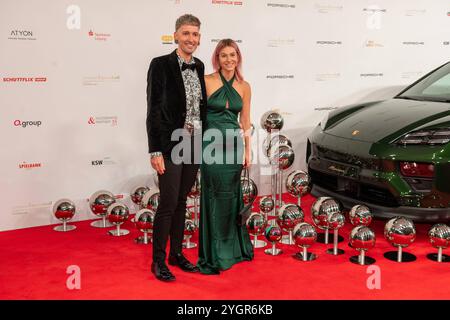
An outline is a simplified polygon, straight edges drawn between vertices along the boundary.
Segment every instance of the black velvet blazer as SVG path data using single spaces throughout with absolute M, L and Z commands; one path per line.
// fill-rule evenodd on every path
M 171 150 L 179 142 L 175 141 L 171 141 L 171 135 L 174 130 L 178 128 L 183 128 L 186 116 L 186 96 L 184 84 L 177 57 L 176 50 L 170 54 L 154 58 L 150 64 L 147 77 L 147 117 L 146 122 L 148 141 L 149 153 L 159 151 L 166 155 L 170 155 Z M 204 79 L 204 65 L 201 60 L 194 58 L 196 63 L 196 69 L 200 80 L 202 92 L 202 99 L 200 105 L 200 119 L 204 124 L 206 120 L 206 91 Z

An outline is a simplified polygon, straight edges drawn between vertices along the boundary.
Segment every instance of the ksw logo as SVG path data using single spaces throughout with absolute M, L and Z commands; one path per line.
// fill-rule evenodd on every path
M 92 160 L 91 163 L 92 166 L 103 166 L 116 165 L 116 161 L 114 161 L 114 159 L 108 156 L 100 160 Z

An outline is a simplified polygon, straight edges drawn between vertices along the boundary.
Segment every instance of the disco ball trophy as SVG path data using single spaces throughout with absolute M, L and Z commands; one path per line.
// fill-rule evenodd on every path
M 258 194 L 258 189 L 256 184 L 250 177 L 245 175 L 247 174 L 248 176 L 248 169 L 243 169 L 245 170 L 242 170 L 243 174 L 241 177 L 241 185 L 243 197 L 244 206 L 245 206 L 253 202 L 256 198 Z
M 290 140 L 286 138 L 282 135 L 277 135 L 272 138 L 269 148 L 268 152 L 269 160 L 275 173 L 275 189 L 278 194 L 277 205 L 278 209 L 282 207 L 284 203 L 282 199 L 282 191 L 283 171 L 289 168 L 292 164 L 294 162 L 295 156 Z
M 330 230 L 329 219 L 330 215 L 334 213 L 342 213 L 342 207 L 339 202 L 334 199 L 330 197 L 319 197 L 313 204 L 311 209 L 312 219 L 315 225 L 320 229 L 326 232 L 318 234 L 317 242 L 327 244 L 329 243 L 329 228 Z M 338 242 L 343 241 L 343 237 L 338 235 Z
M 374 247 L 376 239 L 374 231 L 368 227 L 363 225 L 359 225 L 352 229 L 350 236 L 350 246 L 361 253 L 357 256 L 352 256 L 349 260 L 353 263 L 361 265 L 369 265 L 375 263 L 376 261 L 375 259 L 366 255 L 366 251 Z
M 388 221 L 385 226 L 384 231 L 384 235 L 388 242 L 390 242 L 393 246 L 398 248 L 398 251 L 392 251 L 384 253 L 384 257 L 392 261 L 403 262 L 411 262 L 416 260 L 416 256 L 410 253 L 403 252 L 403 248 L 408 247 L 412 243 L 413 243 L 416 237 L 416 230 L 413 221 L 404 217 L 395 217 Z
M 266 221 L 269 221 L 269 217 L 268 216 L 270 212 L 273 212 L 274 206 L 274 200 L 269 196 L 263 196 L 265 197 L 261 197 L 259 201 L 259 206 L 260 212 L 262 212 L 264 214 Z
M 160 202 L 160 194 L 158 189 L 154 189 L 156 190 L 150 190 L 146 192 L 142 198 L 141 207 L 142 208 L 146 208 L 156 212 Z
M 282 117 L 278 112 L 274 111 L 268 111 L 262 115 L 260 124 L 263 129 L 269 134 L 266 139 L 267 143 L 264 145 L 263 143 L 263 152 L 268 158 L 269 156 L 268 152 L 270 149 L 270 142 L 273 135 L 277 135 L 279 131 L 283 128 L 284 121 Z M 271 167 L 271 195 L 275 205 L 274 206 L 271 216 L 277 216 L 277 188 L 278 182 L 276 173 L 279 169 L 275 169 L 275 164 L 270 163 Z
M 326 251 L 329 254 L 335 255 L 340 255 L 345 253 L 345 251 L 341 249 L 338 248 L 339 236 L 338 232 L 341 227 L 345 224 L 345 218 L 343 214 L 339 212 L 330 212 L 327 217 L 329 228 L 333 230 L 333 248 Z
M 132 201 L 138 208 L 136 211 L 136 212 L 142 209 L 142 199 L 146 192 L 147 193 L 150 189 L 146 186 L 138 186 L 131 190 L 130 197 Z M 135 217 L 130 221 L 135 222 Z
M 195 232 L 197 228 L 197 226 L 193 220 L 188 220 L 190 219 L 186 220 L 185 221 L 184 236 L 185 242 L 182 243 L 183 248 L 189 249 L 197 247 L 197 244 L 193 242 L 190 241 L 191 238 Z
M 72 219 L 76 211 L 75 204 L 71 200 L 67 199 L 61 199 L 56 202 L 53 207 L 53 215 L 64 224 L 56 226 L 52 230 L 63 232 L 71 231 L 76 229 L 76 226 L 72 225 L 69 225 L 66 223 Z
M 432 246 L 438 249 L 438 253 L 431 253 L 427 255 L 427 258 L 433 261 L 442 262 L 450 262 L 450 256 L 443 254 L 443 249 L 445 249 L 449 246 L 450 240 L 450 227 L 444 224 L 436 224 L 430 229 L 428 234 L 430 242 Z
M 264 250 L 265 254 L 272 255 L 278 255 L 282 253 L 281 249 L 276 248 L 276 243 L 280 241 L 282 237 L 282 231 L 280 227 L 275 223 L 275 220 L 272 220 L 270 225 L 266 228 L 265 232 L 265 236 L 268 241 L 272 243 L 272 247 L 268 249 Z
M 125 229 L 121 229 L 120 226 L 128 219 L 129 215 L 129 209 L 125 204 L 119 203 L 114 203 L 108 207 L 107 213 L 108 219 L 112 224 L 116 226 L 116 230 L 110 230 L 109 229 L 108 234 L 112 236 L 122 236 L 126 235 L 130 233 L 130 231 Z
M 90 197 L 89 201 L 89 205 L 92 212 L 103 219 L 98 220 L 91 223 L 91 227 L 106 228 L 114 226 L 106 220 L 107 212 L 109 206 L 116 202 L 114 196 L 110 191 L 101 190 L 96 192 Z
M 313 261 L 318 257 L 312 253 L 308 253 L 307 249 L 316 242 L 317 238 L 317 233 L 314 227 L 307 223 L 303 222 L 297 225 L 296 225 L 294 229 L 293 234 L 295 240 L 295 244 L 303 249 L 302 252 L 299 252 L 293 255 L 293 258 L 304 262 L 309 261 Z
M 360 225 L 365 226 L 369 226 L 372 221 L 373 217 L 373 215 L 368 207 L 364 205 L 354 205 L 349 212 L 349 219 L 352 225 L 356 227 Z
M 143 196 L 150 190 L 147 186 L 138 186 L 133 189 L 130 195 L 130 197 L 133 203 L 139 206 L 140 209 L 143 209 L 141 208 Z
M 189 198 L 193 199 L 194 203 L 194 217 L 193 221 L 198 228 L 199 224 L 199 203 L 201 188 L 201 183 L 200 170 L 198 170 L 198 171 L 195 182 L 188 195 Z
M 285 208 L 283 204 L 282 197 L 282 192 L 283 170 L 287 169 L 293 164 L 295 156 L 292 148 L 287 145 L 282 145 L 276 144 L 271 147 L 270 151 L 270 162 L 276 165 L 277 174 L 278 200 L 279 209 L 277 215 L 279 218 Z M 289 235 L 283 236 L 282 243 L 293 244 L 292 235 L 292 229 L 289 229 Z M 295 205 L 300 211 L 301 213 L 301 208 Z M 279 225 L 283 228 L 281 224 Z
M 286 188 L 289 193 L 293 196 L 298 198 L 298 206 L 301 206 L 301 197 L 309 193 L 310 191 L 310 179 L 309 174 L 301 170 L 295 170 L 288 175 L 286 181 Z
M 253 212 L 249 217 L 246 222 L 246 226 L 248 230 L 249 234 L 253 235 L 255 237 L 254 238 L 252 242 L 255 249 L 264 247 L 268 244 L 264 241 L 256 239 L 262 232 L 265 229 L 267 221 L 265 220 L 264 215 L 263 215 L 259 213 Z
M 304 214 L 302 210 L 298 205 L 292 204 L 286 204 L 280 208 L 277 220 L 281 228 L 285 229 L 289 234 L 283 237 L 281 241 L 283 244 L 294 245 L 293 236 L 293 230 L 296 225 L 304 221 Z
M 155 212 L 149 209 L 145 208 L 140 210 L 136 213 L 134 220 L 136 228 L 143 233 L 143 236 L 140 236 L 134 240 L 138 244 L 147 244 L 151 243 L 152 239 L 149 236 L 150 233 L 152 233 L 153 225 L 154 224 Z

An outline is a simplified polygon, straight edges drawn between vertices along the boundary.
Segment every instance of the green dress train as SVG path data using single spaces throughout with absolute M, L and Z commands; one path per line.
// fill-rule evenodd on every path
M 237 262 L 253 259 L 253 248 L 246 227 L 238 225 L 238 213 L 244 207 L 240 178 L 243 162 L 243 139 L 239 134 L 240 127 L 238 121 L 238 114 L 242 110 L 243 102 L 239 94 L 232 86 L 234 80 L 234 76 L 228 83 L 219 71 L 223 85 L 208 98 L 208 109 L 202 148 L 203 160 L 201 166 L 201 192 L 199 236 L 199 259 L 197 264 L 203 274 L 219 274 L 219 271 L 228 269 Z

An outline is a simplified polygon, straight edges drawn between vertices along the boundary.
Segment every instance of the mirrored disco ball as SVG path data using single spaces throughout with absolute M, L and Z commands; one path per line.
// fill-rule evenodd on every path
M 432 226 L 428 233 L 429 239 L 433 247 L 446 249 L 449 245 L 450 239 L 450 227 L 444 224 L 437 224 L 433 226 Z
M 351 233 L 350 234 L 350 246 L 357 250 L 367 250 L 373 248 L 375 245 L 376 237 L 374 231 L 368 227 L 363 225 L 359 225 L 352 229 Z
M 250 203 L 255 200 L 258 194 L 258 189 L 255 183 L 251 178 L 247 180 L 247 178 L 242 176 L 241 179 L 241 185 L 243 196 L 243 200 L 246 205 Z
M 134 204 L 140 205 L 142 201 L 144 194 L 150 190 L 148 187 L 144 186 L 139 186 L 135 188 L 131 191 L 130 197 Z
M 260 197 L 259 206 L 261 212 L 267 213 L 272 211 L 274 207 L 274 202 L 271 196 L 265 196 L 261 198 Z
M 319 197 L 313 204 L 311 210 L 312 218 L 315 225 L 319 228 L 323 230 L 329 229 L 329 223 L 328 218 L 329 214 L 334 213 L 342 213 L 342 207 L 338 201 L 330 197 Z
M 147 208 L 156 212 L 157 209 L 159 205 L 160 199 L 160 195 L 159 190 L 149 190 L 149 191 L 145 193 L 142 199 L 141 207 L 143 208 Z
M 73 218 L 74 215 L 76 211 L 76 207 L 73 201 L 72 201 L 68 199 L 61 199 L 56 202 L 53 207 L 53 213 L 56 218 L 61 221 L 67 221 Z
M 310 179 L 309 174 L 301 170 L 295 170 L 288 175 L 286 181 L 286 188 L 289 193 L 293 196 L 298 197 L 305 195 L 310 192 Z
M 291 230 L 298 224 L 304 221 L 304 214 L 302 210 L 298 205 L 294 204 L 285 204 L 279 209 L 279 213 L 277 219 L 278 224 L 283 228 L 286 230 Z
M 367 206 L 363 205 L 356 205 L 351 208 L 351 209 L 349 213 L 349 218 L 352 225 L 356 226 L 361 225 L 368 226 L 372 222 L 373 216 L 370 210 Z
M 328 225 L 330 229 L 336 230 L 341 228 L 345 223 L 345 219 L 344 215 L 339 212 L 333 212 L 329 213 L 327 218 L 328 220 Z
M 281 146 L 279 147 L 275 146 L 271 148 L 270 153 L 270 162 L 275 165 L 277 165 L 279 169 L 284 170 L 290 167 L 293 163 L 295 159 L 295 155 L 294 152 L 292 148 L 288 146 Z
M 190 208 L 186 208 L 185 217 L 185 219 L 192 219 L 193 213 Z
M 119 203 L 114 203 L 108 207 L 107 214 L 108 219 L 112 224 L 117 225 L 124 223 L 128 218 L 129 214 L 129 210 L 127 206 L 125 204 Z
M 184 233 L 186 235 L 192 235 L 194 234 L 196 230 L 196 226 L 194 222 L 191 220 L 185 220 L 185 224 Z
M 90 208 L 92 212 L 96 215 L 100 216 L 104 216 L 107 214 L 107 210 L 109 206 L 116 202 L 114 195 L 111 192 L 103 190 L 101 190 L 96 192 L 90 197 L 89 202 Z
M 135 220 L 135 222 L 136 228 L 142 232 L 149 232 L 153 229 L 153 225 L 155 216 L 155 212 L 149 209 L 145 208 L 140 210 L 136 213 Z
M 300 247 L 304 247 L 308 248 L 309 247 L 315 243 L 317 239 L 317 233 L 314 227 L 308 223 L 302 222 L 294 227 L 293 233 L 293 237 L 296 245 Z
M 416 237 L 416 230 L 413 221 L 407 218 L 399 216 L 401 217 L 396 217 L 391 219 L 386 223 L 384 231 L 384 235 L 388 242 L 390 242 L 393 246 L 397 246 L 406 247 L 413 243 Z
M 281 134 L 277 134 L 272 137 L 270 137 L 270 141 L 268 141 L 269 136 L 264 140 L 263 144 L 264 148 L 264 152 L 267 157 L 270 157 L 270 154 L 271 150 L 275 150 L 272 152 L 275 152 L 276 148 L 278 148 L 282 146 L 288 146 L 292 148 L 292 142 L 285 135 Z
M 253 235 L 257 235 L 261 234 L 264 229 L 266 225 L 265 217 L 261 214 L 259 213 L 253 212 L 249 217 L 246 222 L 247 230 L 248 228 L 249 233 Z
M 265 113 L 264 113 L 261 118 L 261 127 L 268 132 L 271 132 L 275 130 L 281 130 L 283 126 L 284 122 L 283 118 L 280 113 L 279 113 L 275 111 L 269 111 Z
M 266 238 L 269 242 L 277 242 L 281 240 L 282 236 L 282 232 L 281 228 L 277 226 L 269 225 L 266 229 L 264 234 Z

